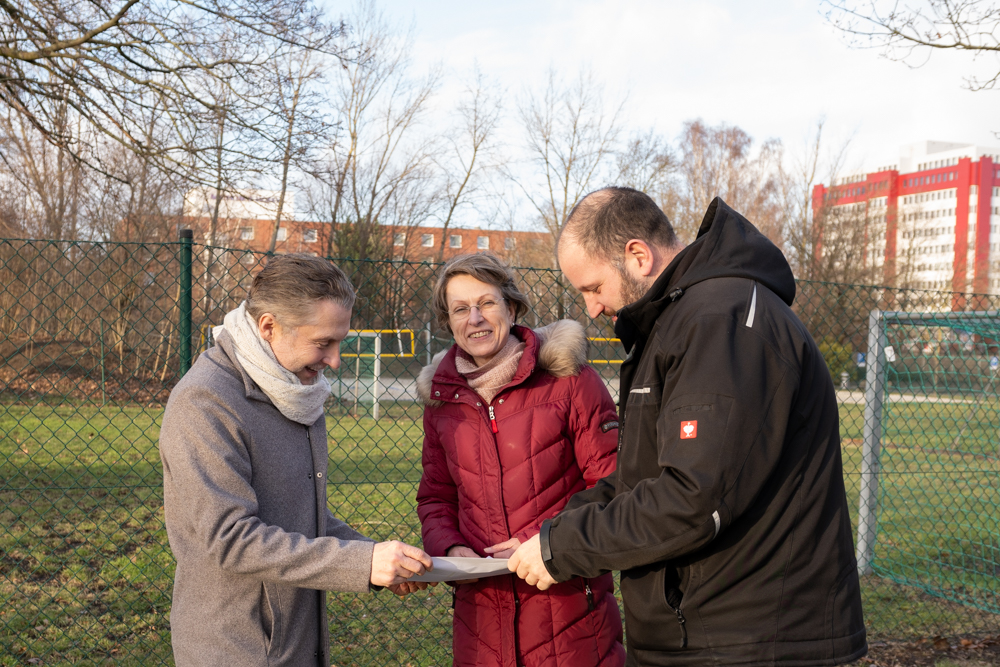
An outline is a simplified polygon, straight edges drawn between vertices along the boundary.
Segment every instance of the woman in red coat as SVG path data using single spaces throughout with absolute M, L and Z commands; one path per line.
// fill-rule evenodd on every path
M 416 384 L 425 404 L 423 470 L 417 501 L 425 550 L 432 556 L 505 558 L 540 529 L 542 521 L 558 513 L 572 495 L 615 471 L 618 424 L 614 404 L 599 375 L 586 364 L 587 343 L 581 324 L 565 320 L 536 331 L 513 324 L 528 308 L 528 299 L 517 290 L 511 270 L 490 253 L 457 256 L 443 268 L 432 298 L 440 323 L 451 331 L 456 343 L 422 371 Z M 555 667 L 622 666 L 625 661 L 620 614 L 614 595 L 611 573 L 592 579 L 573 579 L 542 592 L 509 574 L 456 584 L 453 631 L 454 666 Z

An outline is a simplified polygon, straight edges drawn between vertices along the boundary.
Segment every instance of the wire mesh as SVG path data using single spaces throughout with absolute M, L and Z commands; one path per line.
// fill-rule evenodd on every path
M 240 302 L 266 256 L 247 251 L 182 244 L 130 244 L 0 240 L 0 603 L 0 664 L 172 664 L 168 621 L 173 565 L 163 522 L 162 479 L 157 443 L 164 404 L 187 361 L 213 342 L 212 327 Z M 901 640 L 922 636 L 1000 633 L 996 594 L 1000 544 L 997 526 L 997 447 L 1000 442 L 994 365 L 996 329 L 963 329 L 930 322 L 921 328 L 899 326 L 886 332 L 898 360 L 888 364 L 882 469 L 873 571 L 862 579 L 866 618 L 872 637 Z M 341 367 L 330 374 L 334 390 L 327 405 L 330 460 L 328 491 L 332 511 L 371 538 L 421 542 L 415 504 L 422 440 L 421 406 L 416 402 L 415 377 L 433 355 L 453 344 L 450 335 L 437 325 L 429 304 L 438 266 L 424 263 L 337 260 L 357 288 L 358 297 Z M 997 307 L 997 298 L 799 281 L 795 309 L 820 345 L 838 389 L 846 482 L 855 526 L 862 483 L 865 369 L 858 357 L 866 353 L 870 310 L 949 312 L 952 308 L 984 310 Z M 451 595 L 445 586 L 400 600 L 388 595 L 329 595 L 332 665 L 450 665 Z M 617 399 L 617 364 L 625 356 L 609 322 L 589 320 L 580 300 L 556 271 L 518 268 L 518 282 L 533 306 L 521 323 L 535 327 L 566 317 L 585 323 L 591 341 L 590 360 Z M 931 355 L 914 342 L 934 338 Z
M 885 319 L 886 335 L 885 374 L 887 378 L 881 448 L 878 535 L 873 556 L 873 571 L 883 577 L 973 609 L 1000 615 L 1000 518 L 996 512 L 1000 502 L 998 454 L 1000 424 L 997 377 L 1000 366 L 1000 312 L 977 316 L 949 313 L 936 316 L 924 314 L 917 319 L 889 313 Z

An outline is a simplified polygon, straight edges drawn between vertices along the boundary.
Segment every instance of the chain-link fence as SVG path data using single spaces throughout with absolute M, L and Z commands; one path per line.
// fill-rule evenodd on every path
M 162 478 L 156 441 L 168 391 L 211 340 L 211 328 L 238 304 L 265 257 L 250 252 L 193 245 L 189 239 L 169 245 L 0 240 L 0 588 L 0 664 L 170 664 L 168 621 L 173 565 L 162 520 Z M 872 638 L 1000 634 L 1000 527 L 998 359 L 998 298 L 799 282 L 795 309 L 819 343 L 838 388 L 846 481 L 858 538 L 866 619 Z M 331 376 L 334 391 L 327 406 L 330 456 L 329 499 L 333 513 L 375 538 L 421 542 L 415 503 L 423 429 L 414 383 L 421 366 L 453 341 L 435 325 L 429 304 L 437 265 L 340 259 L 358 290 L 352 334 L 342 345 L 343 363 Z M 331 662 L 335 665 L 450 665 L 451 595 L 446 586 L 407 597 L 331 594 Z M 533 307 L 522 323 L 535 327 L 566 316 L 587 323 L 592 360 L 617 399 L 617 364 L 623 355 L 608 322 L 591 322 L 575 294 L 553 270 L 518 269 L 519 280 Z

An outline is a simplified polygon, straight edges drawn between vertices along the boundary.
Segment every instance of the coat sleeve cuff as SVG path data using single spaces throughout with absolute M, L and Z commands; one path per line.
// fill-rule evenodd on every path
M 552 554 L 549 541 L 551 522 L 550 520 L 545 520 L 540 528 L 539 535 L 541 554 L 543 560 L 548 566 L 548 562 L 552 560 Z
M 551 576 L 558 582 L 564 581 L 568 577 L 561 577 L 559 572 L 553 560 L 550 538 L 551 520 L 545 520 L 542 525 L 539 533 L 540 551 L 544 566 Z

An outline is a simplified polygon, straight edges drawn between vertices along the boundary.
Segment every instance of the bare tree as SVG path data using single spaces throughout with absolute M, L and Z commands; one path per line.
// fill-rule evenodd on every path
M 808 272 L 801 277 L 809 280 L 857 285 L 879 284 L 882 278 L 883 244 L 885 229 L 880 216 L 871 211 L 867 202 L 839 203 L 837 189 L 834 189 L 829 200 L 820 205 L 814 213 L 813 226 L 814 241 L 812 261 L 808 264 Z
M 84 236 L 114 242 L 135 242 L 142 243 L 175 241 L 176 213 L 180 208 L 184 183 L 175 176 L 156 169 L 155 165 L 116 143 L 105 142 L 103 148 L 105 163 L 113 172 L 107 176 L 93 172 L 88 175 L 90 195 L 84 199 L 84 217 L 87 221 Z M 156 133 L 163 118 L 155 111 L 148 114 L 147 134 L 152 135 Z
M 820 119 L 816 124 L 814 135 L 801 155 L 792 156 L 790 163 L 787 159 L 781 166 L 779 185 L 784 217 L 783 226 L 785 231 L 783 249 L 796 277 L 808 280 L 821 280 L 817 263 L 822 237 L 820 228 L 814 222 L 814 189 L 818 185 L 821 171 L 828 177 L 827 182 L 832 184 L 842 170 L 849 145 L 847 141 L 831 154 L 827 154 L 823 132 L 826 120 Z
M 328 50 L 340 27 L 324 24 L 320 11 L 307 0 L 213 0 L 207 3 L 191 3 L 180 0 L 99 0 L 83 3 L 66 0 L 14 0 L 0 5 L 0 102 L 48 141 L 102 170 L 101 158 L 79 134 L 68 130 L 59 118 L 66 107 L 95 135 L 107 138 L 144 157 L 157 160 L 164 169 L 184 168 L 183 153 L 176 150 L 189 143 L 191 110 L 211 110 L 211 104 L 193 81 L 200 74 L 225 84 L 253 74 L 282 45 L 298 43 L 301 34 L 322 32 L 327 36 L 316 47 Z M 155 106 L 170 111 L 164 131 L 152 138 L 145 135 L 143 112 Z M 223 55 L 214 47 L 222 42 L 233 46 Z
M 719 196 L 748 219 L 773 241 L 781 244 L 781 212 L 777 179 L 782 152 L 780 142 L 774 140 L 766 141 L 754 152 L 752 138 L 740 128 L 724 124 L 714 127 L 707 126 L 700 121 L 686 122 L 680 141 L 681 158 L 679 170 L 681 194 L 678 198 L 674 218 L 674 225 L 680 237 L 688 242 L 694 239 L 702 221 L 704 213 L 714 197 Z
M 924 0 L 903 4 L 896 0 L 823 0 L 828 21 L 849 37 L 856 46 L 881 49 L 883 56 L 919 66 L 936 50 L 951 50 L 969 52 L 974 56 L 1000 53 L 1000 6 L 993 2 L 981 0 Z M 993 89 L 1000 80 L 1000 67 L 986 78 L 968 77 L 965 82 L 971 90 Z
M 324 100 L 319 88 L 323 78 L 322 62 L 314 50 L 302 48 L 289 49 L 281 59 L 277 59 L 272 63 L 274 106 L 272 118 L 277 130 L 270 139 L 275 147 L 274 159 L 280 171 L 280 184 L 274 224 L 268 252 L 274 252 L 284 210 L 289 184 L 290 172 L 293 168 L 309 171 L 314 149 L 322 142 L 329 127 L 321 110 Z
M 458 122 L 456 130 L 446 138 L 448 150 L 443 159 L 435 160 L 444 178 L 442 186 L 443 213 L 441 214 L 442 230 L 437 256 L 438 263 L 443 261 L 448 232 L 457 211 L 464 205 L 472 203 L 481 192 L 484 178 L 499 165 L 493 161 L 493 152 L 496 148 L 496 130 L 501 118 L 502 108 L 500 94 L 490 91 L 482 73 L 477 68 L 458 107 Z
M 654 200 L 673 222 L 675 212 L 679 206 L 680 192 L 677 180 L 679 161 L 673 147 L 662 137 L 657 135 L 651 129 L 641 133 L 635 133 L 617 154 L 617 177 L 613 180 L 616 184 L 634 188 L 646 193 Z
M 614 180 L 618 184 L 637 189 L 653 196 L 669 190 L 673 188 L 672 177 L 679 166 L 675 152 L 665 139 L 657 135 L 651 129 L 643 133 L 634 133 L 617 155 L 617 176 Z
M 22 203 L 17 207 L 24 216 L 19 226 L 28 236 L 58 240 L 75 240 L 80 225 L 87 175 L 79 162 L 66 150 L 45 141 L 43 136 L 23 117 L 9 111 L 0 118 L 0 131 L 5 139 L 5 149 L 0 155 L 12 184 L 16 184 L 17 191 Z M 80 131 L 73 121 L 70 110 L 64 106 L 53 121 L 62 133 L 69 135 Z
M 402 36 L 370 0 L 362 0 L 346 20 L 354 28 L 350 38 L 356 46 L 353 57 L 344 62 L 335 93 L 337 102 L 336 117 L 339 133 L 323 161 L 323 166 L 311 172 L 316 179 L 310 199 L 314 215 L 330 225 L 325 240 L 327 256 L 385 258 L 389 253 L 386 228 L 398 226 L 392 213 L 413 208 L 400 205 L 396 198 L 409 194 L 423 196 L 427 191 L 407 186 L 429 178 L 432 141 L 427 135 L 417 136 L 416 131 L 439 80 L 439 73 L 433 72 L 423 78 L 413 77 L 409 71 L 410 37 Z
M 531 92 L 520 105 L 519 111 L 530 162 L 534 167 L 535 180 L 529 185 L 521 179 L 514 178 L 530 202 L 546 230 L 550 232 L 554 241 L 560 227 L 577 201 L 610 174 L 611 163 L 617 153 L 620 130 L 620 113 L 624 105 L 624 100 L 610 111 L 606 108 L 603 91 L 589 72 L 581 72 L 573 83 L 565 87 L 559 84 L 557 72 L 550 70 L 546 89 L 542 93 Z

